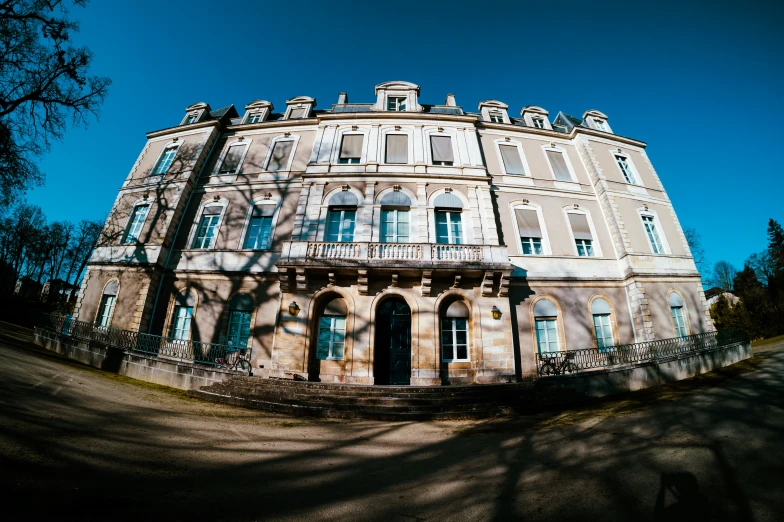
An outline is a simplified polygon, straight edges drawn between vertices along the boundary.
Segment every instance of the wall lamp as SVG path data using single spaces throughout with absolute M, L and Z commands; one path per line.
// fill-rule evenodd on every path
M 295 301 L 292 301 L 288 308 L 290 315 L 294 316 L 298 315 L 301 309 Z
M 493 306 L 491 310 L 492 315 L 493 319 L 498 320 L 501 318 L 502 313 L 500 309 L 496 306 Z

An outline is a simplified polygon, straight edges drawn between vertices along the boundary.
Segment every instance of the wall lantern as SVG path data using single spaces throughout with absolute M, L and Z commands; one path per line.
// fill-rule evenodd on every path
M 493 306 L 491 310 L 492 315 L 493 319 L 498 320 L 501 318 L 502 313 L 500 309 L 496 306 Z
M 300 311 L 300 307 L 298 305 L 294 300 L 288 307 L 290 315 L 294 316 L 298 315 Z

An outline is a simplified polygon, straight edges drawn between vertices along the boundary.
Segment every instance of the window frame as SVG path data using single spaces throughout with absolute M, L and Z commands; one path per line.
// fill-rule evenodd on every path
M 195 250 L 200 251 L 216 249 L 218 238 L 228 203 L 224 197 L 224 201 L 217 202 L 211 201 L 204 201 L 199 208 L 190 233 L 188 237 L 188 241 L 184 249 Z M 215 227 L 216 232 L 215 233 L 214 240 L 211 246 L 206 248 L 193 248 L 199 230 L 204 212 L 207 207 L 220 207 L 222 211 L 218 214 L 212 214 L 218 216 L 218 221 Z
M 355 207 L 343 206 L 329 206 L 326 213 L 324 233 L 324 242 L 337 243 L 351 243 L 356 242 L 357 230 L 357 219 L 359 211 L 359 206 Z M 340 212 L 341 216 L 339 223 L 340 225 L 338 232 L 338 239 L 328 239 L 329 232 L 330 216 L 335 212 Z M 344 233 L 342 228 L 345 221 L 344 214 L 346 211 L 354 212 L 354 219 L 352 220 L 351 235 L 351 241 L 345 241 L 342 237 Z
M 133 245 L 142 243 L 139 239 L 144 228 L 149 211 L 151 208 L 151 202 L 142 201 L 140 202 L 137 201 L 134 205 L 126 223 L 122 239 L 121 244 L 126 245 Z M 137 210 L 142 207 L 148 208 L 144 215 L 144 218 L 139 225 L 139 229 L 137 233 L 134 241 L 128 241 L 129 237 L 134 224 Z
M 411 165 L 413 157 L 413 139 L 412 133 L 400 131 L 383 132 L 383 148 L 382 152 L 383 156 L 383 164 L 396 166 L 403 165 Z M 406 136 L 407 146 L 407 157 L 405 163 L 399 162 L 391 163 L 387 161 L 387 157 L 388 137 L 391 135 L 401 135 Z
M 440 316 L 439 334 L 439 339 L 441 347 L 441 361 L 446 363 L 459 362 L 470 362 L 470 310 L 469 317 L 462 318 L 460 317 L 445 317 L 444 315 L 448 304 Z M 458 346 L 457 339 L 458 329 L 456 323 L 457 320 L 465 321 L 465 336 L 466 340 L 465 344 L 466 358 L 455 357 L 458 355 Z M 452 358 L 446 357 L 444 338 L 444 332 L 450 332 L 452 337 L 451 352 Z M 451 328 L 445 330 L 444 326 L 447 321 L 451 324 Z
M 171 142 L 165 145 L 159 154 L 148 176 L 162 176 L 166 175 L 174 162 L 176 160 L 179 149 L 182 144 L 179 140 L 176 142 Z M 174 150 L 171 160 L 164 171 L 159 173 L 157 172 L 163 162 L 167 150 Z
M 387 95 L 386 99 L 385 110 L 391 112 L 407 112 L 408 108 L 408 96 L 392 94 L 393 95 Z M 395 100 L 394 104 L 395 108 L 390 109 L 390 101 Z M 401 109 L 400 100 L 403 100 Z
M 175 302 L 174 307 L 172 312 L 171 323 L 169 326 L 169 330 L 168 341 L 172 341 L 187 342 L 191 340 L 192 330 L 192 324 L 195 310 L 195 306 L 180 305 Z M 184 321 L 187 321 L 187 336 L 183 338 L 175 336 L 175 332 L 180 331 L 184 331 L 184 328 L 177 328 L 178 315 L 178 311 L 182 309 L 190 312 L 190 315 L 184 318 Z
M 213 175 L 226 176 L 237 175 L 241 170 L 253 139 L 244 139 L 242 140 L 236 140 L 226 144 L 220 156 L 215 168 Z M 223 165 L 230 151 L 233 147 L 245 147 L 241 154 L 236 168 L 232 171 L 223 171 Z
M 534 128 L 541 129 L 545 129 L 545 127 L 543 118 L 539 117 L 531 117 L 532 125 Z
M 642 187 L 643 185 L 641 181 L 639 173 L 629 154 L 615 150 L 609 150 L 615 162 L 616 166 L 621 173 L 622 178 L 626 184 L 638 186 Z M 622 158 L 630 172 L 631 176 L 634 181 L 628 181 L 619 160 Z
M 97 314 L 95 323 L 98 327 L 105 328 L 110 328 L 116 306 L 117 296 L 119 293 L 119 288 L 117 294 L 110 294 L 102 293 Z M 112 298 L 108 315 L 104 313 L 107 302 L 107 298 Z M 106 324 L 102 324 L 104 317 L 107 317 Z M 103 287 L 105 289 L 109 283 Z
M 315 356 L 316 360 L 333 360 L 340 361 L 345 360 L 347 333 L 348 327 L 348 315 L 326 315 L 322 312 L 318 319 L 316 337 Z M 329 347 L 327 353 L 327 357 L 321 357 L 319 354 L 319 347 L 321 338 L 321 334 L 323 326 L 322 321 L 328 318 L 330 322 L 329 330 L 330 334 L 329 341 Z M 337 319 L 343 319 L 343 339 L 342 343 L 343 347 L 342 353 L 340 357 L 334 357 L 335 333 L 336 330 L 335 325 Z
M 542 148 L 544 156 L 553 180 L 557 182 L 574 183 L 579 183 L 574 167 L 572 164 L 567 151 L 564 147 L 557 145 L 554 147 L 551 145 L 543 145 Z M 560 152 L 561 153 L 571 177 L 571 180 L 562 180 L 557 178 L 549 156 L 546 151 Z
M 352 131 L 350 130 L 345 132 L 340 132 L 336 141 L 337 147 L 336 145 L 335 155 L 333 163 L 340 165 L 357 165 L 366 163 L 366 155 L 368 138 L 368 134 L 366 132 Z M 341 153 L 343 142 L 346 136 L 362 136 L 362 146 L 359 158 L 345 158 L 346 162 L 341 156 Z M 355 159 L 357 161 L 349 161 Z
M 663 228 L 656 212 L 650 209 L 646 210 L 644 209 L 638 209 L 638 213 L 643 232 L 650 249 L 650 255 L 671 255 L 671 251 L 668 244 Z M 650 218 L 655 228 L 657 236 L 661 244 L 662 251 L 657 253 L 649 235 L 644 218 Z
M 411 243 L 411 220 L 412 216 L 411 207 L 383 206 L 379 210 L 379 233 L 378 242 L 387 244 L 400 243 Z M 394 241 L 386 241 L 383 233 L 384 221 L 384 214 L 387 212 L 394 212 L 395 219 L 391 222 L 394 223 Z M 408 229 L 406 237 L 408 237 L 408 241 L 400 241 L 399 228 L 401 222 L 398 218 L 400 212 L 406 212 L 408 219 L 407 223 Z
M 434 207 L 434 233 L 435 244 L 450 245 L 463 245 L 468 244 L 467 241 L 463 219 L 464 209 L 449 209 L 441 207 Z M 438 238 L 438 214 L 447 214 L 447 243 L 439 243 Z M 458 214 L 460 219 L 457 223 L 459 224 L 460 242 L 454 242 L 451 225 L 456 222 L 451 221 L 451 214 Z
M 430 166 L 459 166 L 460 164 L 458 160 L 459 156 L 457 146 L 456 136 L 450 133 L 434 131 L 424 133 L 429 146 L 427 151 L 428 157 L 427 159 Z M 435 161 L 433 158 L 433 143 L 432 141 L 433 137 L 442 138 L 449 138 L 453 160 L 452 162 L 442 161 Z
M 555 320 L 555 329 L 558 351 L 561 352 L 568 350 L 564 329 L 564 319 L 562 310 L 558 300 L 554 296 L 546 294 L 542 294 L 531 300 L 529 307 L 529 323 L 531 330 L 532 348 L 534 353 L 534 357 L 542 353 L 539 349 L 539 336 L 537 326 L 537 321 L 541 320 L 546 321 Z M 556 312 L 556 316 L 537 316 L 535 310 L 538 303 L 543 300 L 548 301 L 554 306 Z M 553 352 L 544 352 L 548 354 Z
M 255 251 L 267 251 L 272 250 L 272 246 L 276 227 L 280 209 L 280 201 L 270 199 L 253 201 L 249 206 L 244 222 L 238 245 L 238 250 Z M 259 206 L 274 206 L 273 214 L 271 217 L 271 223 L 268 241 L 268 246 L 265 248 L 248 248 L 246 245 L 249 235 L 253 218 L 253 210 Z
M 562 208 L 566 223 L 566 227 L 569 233 L 570 238 L 573 250 L 573 255 L 582 258 L 599 258 L 603 257 L 602 251 L 595 226 L 590 212 L 584 208 L 574 209 L 573 204 Z M 579 249 L 577 243 L 568 214 L 580 214 L 585 215 L 591 234 L 591 247 L 593 251 L 593 255 L 589 256 L 581 256 L 579 253 Z
M 488 110 L 488 117 L 490 122 L 493 123 L 505 123 L 504 117 L 502 112 L 497 110 Z
M 521 142 L 517 140 L 495 139 L 494 141 L 497 158 L 501 171 L 505 175 L 532 178 L 532 172 L 530 168 Z M 501 151 L 501 147 L 502 145 L 515 146 L 518 150 L 525 173 L 523 174 L 516 174 L 507 172 Z
M 294 135 L 287 137 L 282 135 L 275 138 L 270 142 L 263 165 L 263 172 L 274 174 L 284 172 L 291 172 L 291 168 L 295 157 L 300 136 L 298 135 L 294 136 Z M 272 155 L 274 151 L 276 144 L 284 141 L 292 141 L 293 143 L 291 151 L 285 168 L 278 170 L 269 171 L 269 165 L 272 159 Z
M 532 256 L 548 256 L 552 255 L 549 237 L 545 224 L 541 207 L 531 203 L 518 203 L 510 204 L 510 213 L 519 251 L 519 255 Z M 542 254 L 523 254 L 522 238 L 517 221 L 516 210 L 535 210 L 538 219 L 540 230 L 542 236 L 541 240 Z

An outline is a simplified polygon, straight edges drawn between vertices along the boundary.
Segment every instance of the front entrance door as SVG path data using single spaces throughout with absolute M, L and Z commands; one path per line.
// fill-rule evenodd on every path
M 411 316 L 410 309 L 404 300 L 398 298 L 386 299 L 379 307 L 376 316 L 376 326 L 374 364 L 374 383 L 379 384 L 387 384 L 406 385 L 410 384 L 411 346 Z

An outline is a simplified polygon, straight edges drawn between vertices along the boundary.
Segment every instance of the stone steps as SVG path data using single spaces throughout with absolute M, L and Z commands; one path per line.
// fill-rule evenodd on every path
M 572 390 L 561 387 L 543 386 L 533 382 L 492 385 L 426 387 L 396 386 L 373 386 L 293 381 L 242 376 L 237 376 L 222 382 L 189 391 L 189 396 L 215 402 L 219 402 L 284 414 L 333 418 L 392 420 L 418 420 L 493 417 L 534 410 L 551 405 L 572 402 L 581 398 Z

